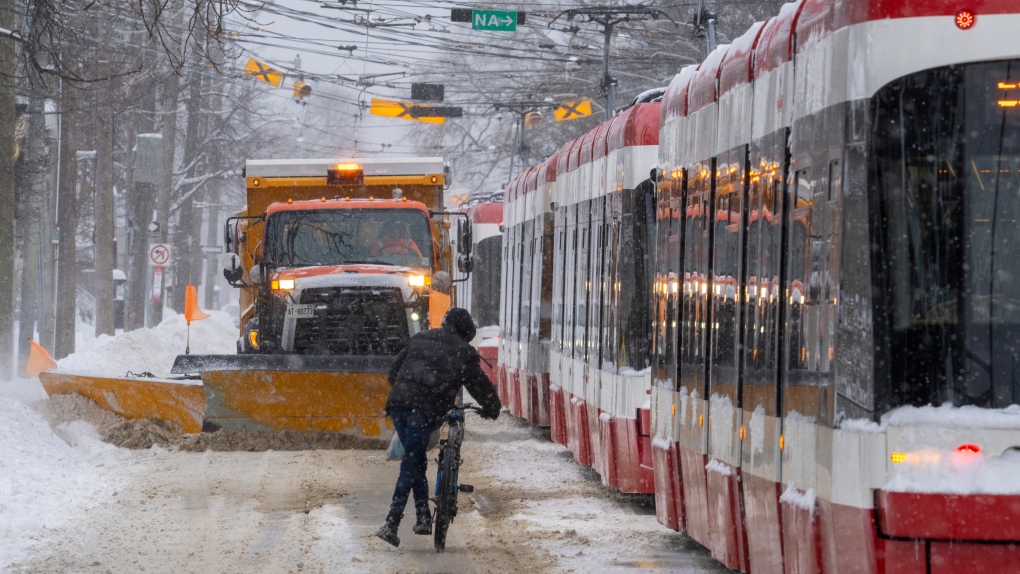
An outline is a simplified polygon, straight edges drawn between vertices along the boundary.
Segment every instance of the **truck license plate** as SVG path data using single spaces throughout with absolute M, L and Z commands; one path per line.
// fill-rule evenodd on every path
M 304 318 L 310 318 L 314 317 L 315 306 L 310 304 L 308 305 L 292 305 L 287 308 L 286 317 L 299 319 Z

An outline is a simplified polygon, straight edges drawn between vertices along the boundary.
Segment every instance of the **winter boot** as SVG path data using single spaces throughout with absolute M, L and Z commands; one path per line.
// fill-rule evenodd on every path
M 420 505 L 416 504 L 416 522 L 413 528 L 414 534 L 421 535 L 428 535 L 432 533 L 432 516 L 427 502 Z
M 399 547 L 400 540 L 397 534 L 402 515 L 391 512 L 387 517 L 384 523 L 377 532 L 376 536 L 395 547 Z

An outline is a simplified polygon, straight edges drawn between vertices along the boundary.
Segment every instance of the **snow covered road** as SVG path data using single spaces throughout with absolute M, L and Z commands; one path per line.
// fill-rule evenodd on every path
M 104 453 L 105 465 L 92 476 L 110 487 L 90 489 L 107 499 L 71 508 L 58 526 L 38 528 L 28 533 L 23 556 L 0 557 L 0 571 L 16 573 L 223 572 L 625 572 L 725 572 L 699 545 L 657 524 L 648 497 L 620 497 L 603 488 L 595 477 L 570 460 L 569 452 L 506 414 L 493 424 L 471 416 L 461 479 L 476 486 L 475 494 L 461 496 L 461 512 L 451 528 L 446 554 L 434 555 L 430 538 L 410 533 L 411 515 L 401 527 L 402 547 L 394 549 L 371 535 L 384 518 L 398 466 L 385 460 L 383 451 L 333 450 L 287 452 L 174 452 L 158 448 L 136 451 L 120 449 Z

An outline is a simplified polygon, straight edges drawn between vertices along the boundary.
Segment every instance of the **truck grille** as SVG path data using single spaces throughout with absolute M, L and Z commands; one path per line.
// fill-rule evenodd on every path
M 343 287 L 335 288 L 305 289 L 301 295 L 301 304 L 317 304 L 315 318 L 299 319 L 295 328 L 294 353 L 301 354 L 355 355 L 364 356 L 395 355 L 406 346 L 409 339 L 409 331 L 401 291 L 395 288 L 385 289 Z

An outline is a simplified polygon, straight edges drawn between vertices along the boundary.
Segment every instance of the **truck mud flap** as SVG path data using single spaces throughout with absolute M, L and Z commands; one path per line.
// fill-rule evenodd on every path
M 43 387 L 49 396 L 72 394 L 77 394 L 93 401 L 100 407 L 130 420 L 141 419 L 154 419 L 174 427 L 185 433 L 197 433 L 202 431 L 206 397 L 202 384 L 198 380 L 118 377 L 108 377 L 52 372 L 42 372 L 39 377 Z

